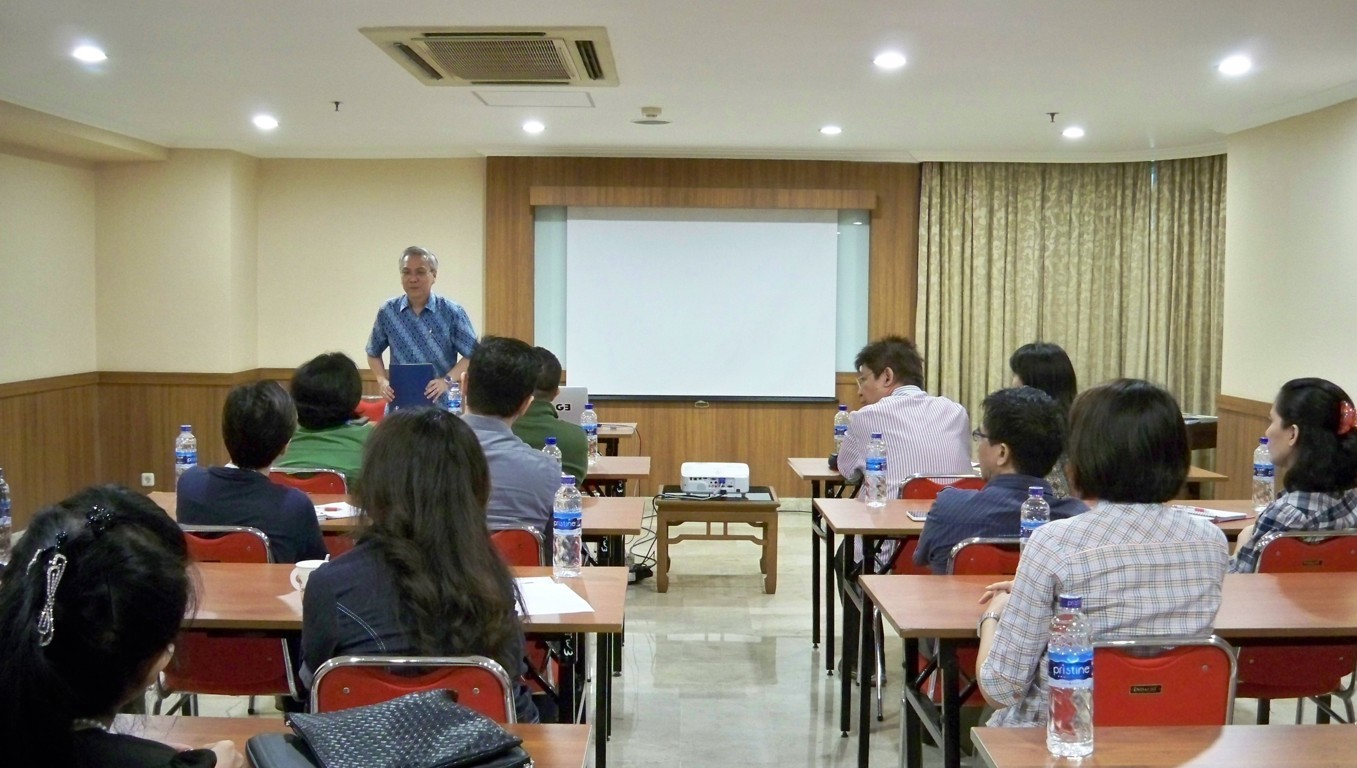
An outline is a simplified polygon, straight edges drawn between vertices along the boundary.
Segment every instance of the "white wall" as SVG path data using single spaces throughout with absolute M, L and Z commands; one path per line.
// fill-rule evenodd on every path
M 1228 137 L 1226 269 L 1222 393 L 1270 402 L 1281 384 L 1292 377 L 1315 376 L 1327 378 L 1357 395 L 1357 100 Z
M 423 245 L 439 257 L 440 267 L 434 291 L 465 306 L 479 334 L 484 328 L 484 162 L 483 158 L 403 160 L 260 160 L 258 209 L 259 367 L 291 368 L 324 351 L 343 351 L 365 368 L 364 348 L 380 303 L 401 292 L 398 274 L 398 255 L 409 245 Z
M 96 364 L 95 288 L 95 232 L 96 186 L 94 169 L 85 164 L 0 152 L 0 328 L 0 383 L 93 371 Z

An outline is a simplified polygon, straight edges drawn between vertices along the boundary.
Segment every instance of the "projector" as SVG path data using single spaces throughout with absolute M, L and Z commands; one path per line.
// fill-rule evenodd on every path
M 748 464 L 738 463 L 706 462 L 684 462 L 681 466 L 682 485 L 680 490 L 689 494 L 719 494 L 723 492 L 728 495 L 745 494 L 750 490 Z

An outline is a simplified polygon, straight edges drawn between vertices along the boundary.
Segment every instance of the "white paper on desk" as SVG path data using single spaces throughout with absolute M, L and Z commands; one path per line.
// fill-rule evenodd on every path
M 591 605 L 565 584 L 554 581 L 551 577 L 532 577 L 514 579 L 521 594 L 527 615 L 562 614 L 594 612 Z
M 346 502 L 338 502 L 329 504 L 319 505 L 315 506 L 317 516 L 321 518 L 335 519 L 354 517 L 360 515 L 360 510 L 356 507 Z
M 299 591 L 292 591 L 282 595 L 276 596 L 278 600 L 283 602 L 292 608 L 300 615 L 302 611 L 302 605 L 303 593 Z
M 1224 522 L 1245 519 L 1251 516 L 1247 513 L 1218 510 L 1206 508 L 1181 505 L 1174 505 L 1174 508 L 1187 512 L 1192 515 L 1205 518 L 1210 519 L 1216 522 Z

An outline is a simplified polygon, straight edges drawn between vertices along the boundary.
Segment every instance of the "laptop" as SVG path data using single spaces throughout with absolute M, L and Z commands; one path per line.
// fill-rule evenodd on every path
M 559 418 L 565 421 L 578 425 L 588 399 L 587 387 L 580 387 L 562 386 L 553 402 Z

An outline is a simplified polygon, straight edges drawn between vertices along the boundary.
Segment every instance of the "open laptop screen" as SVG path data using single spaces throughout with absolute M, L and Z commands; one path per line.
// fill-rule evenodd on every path
M 587 387 L 560 387 L 559 393 L 553 402 L 559 417 L 563 420 L 578 425 L 585 405 L 588 401 Z

